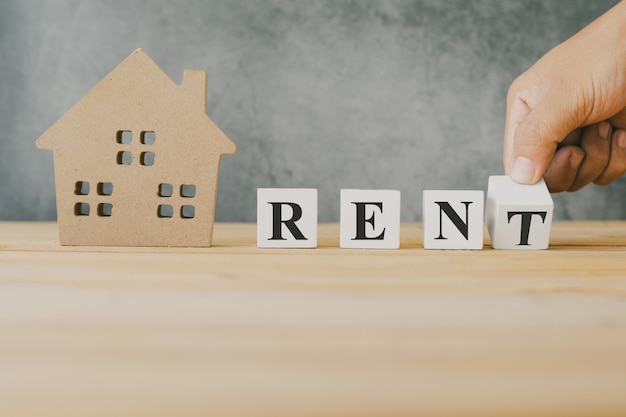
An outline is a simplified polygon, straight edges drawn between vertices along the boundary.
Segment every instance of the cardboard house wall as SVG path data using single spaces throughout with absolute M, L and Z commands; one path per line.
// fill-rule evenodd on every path
M 185 70 L 182 85 L 175 84 L 142 49 L 137 49 L 121 63 L 36 141 L 39 148 L 53 150 L 60 240 L 62 245 L 131 246 L 211 246 L 219 166 L 221 155 L 235 153 L 236 147 L 206 115 L 207 75 L 205 71 Z

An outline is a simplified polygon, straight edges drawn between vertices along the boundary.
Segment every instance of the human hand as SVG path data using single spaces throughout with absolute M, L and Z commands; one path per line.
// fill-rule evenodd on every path
M 602 185 L 610 183 L 626 173 L 626 93 L 626 2 L 622 2 L 569 40 L 554 48 L 527 71 L 515 80 L 509 89 L 505 132 L 504 153 L 505 172 L 519 183 L 536 183 L 543 175 L 551 192 L 575 191 L 592 182 Z

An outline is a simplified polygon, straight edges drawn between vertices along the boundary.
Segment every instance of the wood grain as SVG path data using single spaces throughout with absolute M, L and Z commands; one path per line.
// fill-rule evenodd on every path
M 319 249 L 256 249 L 254 224 L 216 224 L 212 249 L 60 247 L 55 223 L 0 223 L 0 415 L 15 416 L 218 416 L 370 416 L 459 415 L 463 416 L 570 415 L 623 415 L 626 409 L 626 222 L 554 223 L 549 251 L 427 251 L 421 248 L 421 225 L 403 224 L 401 250 L 339 250 L 338 224 L 319 225 Z

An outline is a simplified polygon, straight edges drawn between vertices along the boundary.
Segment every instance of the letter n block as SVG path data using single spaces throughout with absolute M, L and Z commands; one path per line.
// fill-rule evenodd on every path
M 507 176 L 489 176 L 486 212 L 486 221 L 492 244 L 495 249 L 546 249 L 549 245 L 550 231 L 553 214 L 553 201 L 543 179 L 535 185 L 523 185 L 515 183 Z
M 423 208 L 424 230 L 423 243 L 425 249 L 462 249 L 479 250 L 483 248 L 484 191 L 458 190 L 424 190 L 423 195 Z
M 264 248 L 317 248 L 317 189 L 282 189 L 260 188 L 257 191 L 257 246 Z
M 400 245 L 400 191 L 394 190 L 368 190 L 344 189 L 341 192 L 340 223 L 340 248 L 349 248 L 394 249 L 398 249 Z

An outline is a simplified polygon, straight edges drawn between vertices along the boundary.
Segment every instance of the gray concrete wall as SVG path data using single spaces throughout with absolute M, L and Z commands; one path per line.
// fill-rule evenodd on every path
M 0 220 L 56 218 L 52 153 L 35 149 L 34 140 L 134 49 L 142 46 L 176 82 L 181 82 L 183 69 L 206 69 L 209 73 L 209 115 L 238 145 L 239 153 L 223 158 L 218 198 L 217 221 L 255 221 L 256 187 L 318 187 L 321 222 L 339 220 L 339 188 L 390 188 L 402 190 L 402 220 L 420 220 L 422 189 L 486 189 L 488 175 L 502 173 L 501 157 L 506 93 L 509 83 L 546 51 L 579 30 L 616 2 L 603 0 L 524 0 L 406 0 L 390 1 L 274 0 L 146 1 L 77 1 L 3 0 L 0 7 Z M 556 196 L 555 217 L 561 219 L 626 219 L 626 180 L 605 187 L 589 187 L 581 192 Z

